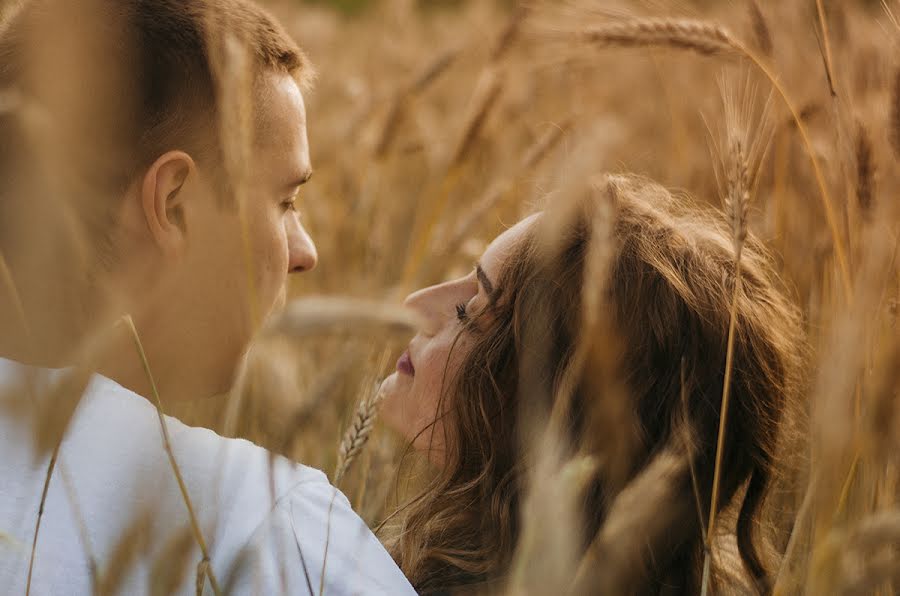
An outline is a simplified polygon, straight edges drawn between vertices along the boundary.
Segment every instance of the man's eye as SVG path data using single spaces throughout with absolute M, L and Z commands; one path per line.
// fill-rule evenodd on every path
M 282 202 L 282 207 L 286 210 L 296 211 L 296 197 L 291 198 Z

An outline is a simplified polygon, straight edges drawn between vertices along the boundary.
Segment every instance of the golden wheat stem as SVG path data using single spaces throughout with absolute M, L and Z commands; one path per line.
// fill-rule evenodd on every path
M 30 330 L 20 294 L 13 279 L 12 274 L 4 255 L 0 251 L 0 280 L 12 305 L 16 318 L 20 325 L 26 341 L 28 345 L 28 350 L 33 353 L 35 348 L 33 344 L 33 337 Z
M 32 543 L 26 585 L 26 596 L 30 596 L 34 564 L 36 555 L 36 547 L 37 543 L 49 487 L 56 465 L 62 440 L 62 436 L 55 446 L 49 462 L 44 482 L 35 526 L 35 530 Z
M 727 344 L 726 358 L 717 443 L 709 517 L 707 528 L 707 551 L 705 556 L 704 569 L 710 564 L 711 554 L 710 550 L 714 536 L 716 522 L 717 504 L 718 500 L 728 412 L 730 399 L 730 390 L 733 365 L 734 343 L 737 315 L 737 304 L 739 299 L 741 286 L 741 270 L 740 249 L 738 248 L 735 257 L 735 280 L 732 299 Z M 709 578 L 707 569 L 705 569 L 703 586 L 704 592 Z
M 896 157 L 900 160 L 900 65 L 895 70 L 889 110 L 890 110 L 889 137 L 891 146 Z
M 824 9 L 822 4 L 822 0 L 816 0 L 816 7 L 819 23 L 821 28 L 824 60 L 829 85 L 832 96 L 836 96 L 836 83 L 834 77 L 833 63 L 827 24 L 824 13 Z
M 413 227 L 412 245 L 405 263 L 402 279 L 402 286 L 408 288 L 414 283 L 420 266 L 424 259 L 429 237 L 440 215 L 448 202 L 452 190 L 462 175 L 463 169 L 460 165 L 453 165 L 447 175 L 443 178 L 437 193 L 437 199 L 430 204 L 431 208 L 426 211 Z
M 794 559 L 801 543 L 800 534 L 804 532 L 812 511 L 813 498 L 817 491 L 817 481 L 814 475 L 808 484 L 802 501 L 795 517 L 794 524 L 785 549 L 781 564 L 776 576 L 772 594 L 776 596 L 782 596 L 787 593 L 794 574 Z
M 89 533 L 85 521 L 83 512 L 78 502 L 74 484 L 64 464 L 64 460 L 60 459 L 58 462 L 59 473 L 65 490 L 72 509 L 72 514 L 75 519 L 80 541 L 84 551 L 88 560 L 89 572 L 92 588 L 92 592 L 96 592 L 96 588 L 99 576 L 98 566 L 91 543 Z
M 757 45 L 764 54 L 771 57 L 773 52 L 774 46 L 771 32 L 764 16 L 756 0 L 750 0 L 748 7 L 751 19 L 752 27 Z
M 203 556 L 203 561 L 208 563 L 210 559 L 206 542 L 204 538 L 182 475 L 171 446 L 167 425 L 163 411 L 160 396 L 153 376 L 138 332 L 130 315 L 124 315 L 123 320 L 132 337 L 146 376 L 150 385 L 159 420 L 162 433 L 164 447 L 188 513 L 193 533 Z M 214 592 L 218 596 L 222 594 L 214 573 L 210 565 L 205 565 L 206 573 Z

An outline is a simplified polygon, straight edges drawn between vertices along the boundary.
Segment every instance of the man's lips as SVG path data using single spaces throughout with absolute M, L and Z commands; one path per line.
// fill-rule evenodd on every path
M 415 370 L 408 351 L 405 351 L 400 357 L 397 362 L 396 367 L 397 371 L 410 376 L 414 376 Z

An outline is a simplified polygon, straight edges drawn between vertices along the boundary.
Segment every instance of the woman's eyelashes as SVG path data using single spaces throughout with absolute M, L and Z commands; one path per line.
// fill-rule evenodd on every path
M 467 310 L 467 305 L 464 303 L 460 303 L 456 305 L 456 315 L 458 320 L 462 322 L 466 322 L 469 320 Z

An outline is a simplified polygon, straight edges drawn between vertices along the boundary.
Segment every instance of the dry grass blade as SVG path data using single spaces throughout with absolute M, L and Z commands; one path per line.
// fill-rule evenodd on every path
M 774 46 L 771 31 L 765 18 L 756 0 L 749 0 L 748 5 L 748 9 L 755 41 L 758 48 L 763 55 L 771 58 L 773 54 L 773 50 Z
M 206 32 L 211 64 L 221 103 L 219 123 L 224 169 L 231 193 L 225 200 L 237 207 L 240 217 L 243 262 L 251 323 L 255 329 L 261 319 L 253 260 L 254 248 L 252 244 L 246 211 L 249 198 L 249 165 L 252 161 L 250 157 L 253 142 L 254 76 L 251 52 L 247 45 L 229 29 L 229 23 L 220 21 L 224 17 L 212 8 L 208 8 L 206 16 Z
M 57 444 L 52 453 L 49 461 L 43 485 L 42 492 L 36 519 L 27 575 L 25 596 L 30 596 L 37 549 L 37 544 L 50 483 L 57 463 L 59 452 L 59 444 Z
M 580 507 L 587 487 L 598 471 L 598 461 L 592 456 L 578 456 L 567 460 L 562 457 L 562 448 L 549 427 L 536 454 L 538 459 L 529 479 L 529 488 L 522 507 L 523 530 L 512 564 L 507 593 L 516 595 L 561 593 L 571 581 L 577 571 L 579 544 Z M 553 520 L 552 527 L 547 527 L 546 520 Z
M 37 398 L 37 413 L 33 427 L 34 442 L 37 453 L 44 454 L 58 447 L 93 374 L 92 370 L 83 366 L 76 366 L 61 373 L 59 378 L 49 389 L 46 394 Z
M 888 134 L 896 158 L 900 161 L 900 65 L 895 70 L 893 79 L 892 90 L 890 97 L 890 117 Z
M 58 464 L 59 474 L 66 492 L 67 499 L 70 505 L 82 548 L 88 561 L 90 579 L 93 593 L 97 591 L 96 587 L 99 581 L 99 568 L 91 542 L 89 533 L 81 506 L 77 496 L 74 484 L 64 460 L 62 458 Z
M 833 97 L 837 95 L 834 74 L 833 62 L 828 27 L 823 8 L 822 0 L 815 0 L 816 4 L 816 9 L 819 22 L 821 37 L 823 59 L 825 66 L 830 92 Z
M 596 342 L 609 339 L 611 335 L 601 314 L 609 307 L 604 301 L 607 291 L 610 268 L 613 260 L 614 229 L 616 216 L 615 193 L 610 187 L 613 183 L 608 179 L 594 182 L 587 191 L 591 195 L 590 204 L 596 206 L 590 220 L 591 234 L 582 274 L 581 311 L 580 332 L 575 344 L 571 364 L 567 367 L 551 412 L 551 428 L 562 437 L 566 422 L 571 415 L 571 400 L 584 376 L 591 355 L 597 348 Z
M 152 374 L 138 333 L 131 316 L 127 314 L 123 320 L 133 340 L 148 381 L 151 387 L 152 395 L 157 411 L 163 438 L 163 446 L 167 455 L 188 513 L 194 535 L 203 555 L 203 561 L 209 561 L 209 552 L 198 521 L 186 486 L 172 449 L 167 426 L 155 380 Z M 222 592 L 210 566 L 206 566 L 208 579 L 216 596 L 220 596 Z
M 502 59 L 514 42 L 520 31 L 523 22 L 528 14 L 528 8 L 520 4 L 513 12 L 506 25 L 499 36 L 490 54 L 490 62 L 497 62 Z
M 899 34 L 900 32 L 900 19 L 896 16 L 888 3 L 888 0 L 881 0 L 881 4 L 883 9 L 889 20 Z
M 149 593 L 153 596 L 167 596 L 176 592 L 186 576 L 191 561 L 190 556 L 195 543 L 191 526 L 186 526 L 171 536 L 161 552 L 153 562 L 149 578 Z
M 692 514 L 693 496 L 683 490 L 689 474 L 687 460 L 679 447 L 662 450 L 651 462 L 615 499 L 599 534 L 594 540 L 582 561 L 571 594 L 617 594 L 640 593 L 646 579 L 647 551 L 650 547 L 656 557 L 664 556 L 668 549 L 666 545 L 681 538 L 675 528 L 684 526 L 679 520 Z
M 39 535 L 46 501 L 51 480 L 55 471 L 64 434 L 92 376 L 92 371 L 83 367 L 75 367 L 62 373 L 60 378 L 42 399 L 31 397 L 37 408 L 34 427 L 35 454 L 44 454 L 51 450 L 36 518 L 26 584 L 26 595 L 30 593 Z
M 5 295 L 7 303 L 12 305 L 12 307 L 15 311 L 15 320 L 20 326 L 19 332 L 31 344 L 31 332 L 28 326 L 27 320 L 21 298 L 4 255 L 0 251 L 0 284 Z M 28 350 L 33 351 L 34 347 L 30 345 Z M 9 333 L 9 329 L 5 332 Z
M 377 160 L 386 156 L 400 127 L 407 106 L 411 98 L 422 93 L 437 80 L 455 62 L 459 55 L 459 49 L 451 49 L 441 53 L 423 68 L 421 72 L 414 77 L 411 83 L 401 88 L 394 96 L 374 146 L 374 155 Z
M 795 516 L 794 523 L 781 563 L 776 576 L 772 592 L 773 596 L 780 596 L 796 593 L 799 588 L 797 579 L 801 573 L 801 560 L 804 556 L 801 546 L 806 540 L 811 529 L 813 517 L 812 513 L 814 497 L 817 489 L 817 481 L 814 475 L 805 490 L 804 496 Z
M 706 594 L 708 588 L 712 554 L 711 547 L 715 536 L 722 462 L 725 446 L 733 369 L 734 345 L 737 323 L 737 304 L 742 292 L 741 267 L 741 255 L 747 235 L 747 216 L 761 167 L 771 139 L 771 128 L 768 118 L 770 101 L 766 102 L 758 117 L 754 118 L 755 90 L 747 80 L 742 90 L 735 90 L 727 78 L 722 88 L 725 113 L 725 127 L 723 145 L 718 146 L 721 162 L 721 173 L 716 176 L 723 191 L 722 202 L 732 231 L 734 277 L 727 340 L 726 356 L 710 508 L 706 530 L 706 550 L 703 574 L 702 593 Z
M 262 335 L 283 335 L 296 338 L 319 334 L 342 331 L 361 335 L 376 330 L 392 332 L 407 332 L 420 328 L 422 321 L 416 314 L 404 308 L 376 301 L 342 297 L 310 297 L 292 301 L 281 314 L 273 319 L 263 330 Z
M 869 416 L 870 440 L 873 445 L 876 456 L 886 459 L 897 453 L 897 449 L 900 445 L 900 432 L 896 432 L 900 426 L 898 402 L 900 404 L 900 367 L 895 365 L 900 359 L 900 339 L 895 339 L 893 345 L 884 350 L 879 358 L 880 362 L 876 363 L 874 374 L 874 385 L 867 393 L 872 396 Z
M 112 596 L 118 593 L 123 581 L 127 577 L 130 570 L 141 555 L 147 544 L 148 535 L 152 528 L 154 519 L 150 511 L 144 511 L 135 517 L 120 535 L 110 558 L 100 577 L 97 588 L 97 596 Z
M 560 125 L 552 127 L 534 143 L 521 160 L 516 176 L 504 179 L 490 186 L 486 192 L 474 202 L 471 208 L 464 214 L 463 219 L 457 223 L 449 239 L 441 243 L 440 252 L 447 256 L 455 254 L 466 240 L 472 235 L 476 224 L 484 219 L 498 203 L 502 202 L 514 187 L 516 178 L 528 173 L 532 173 L 537 166 L 556 146 L 571 126 L 571 122 L 567 121 Z
M 416 94 L 422 93 L 447 71 L 459 57 L 460 51 L 454 48 L 445 51 L 436 56 L 414 79 L 410 87 L 410 92 Z
M 281 453 L 289 453 L 289 448 L 300 432 L 315 416 L 321 409 L 323 404 L 335 394 L 338 385 L 356 357 L 352 351 L 345 353 L 323 373 L 317 377 L 315 384 L 309 392 L 306 402 L 292 414 L 284 432 L 281 448 Z
M 858 208 L 865 218 L 871 214 L 874 195 L 874 169 L 875 171 L 872 143 L 868 132 L 862 123 L 859 123 L 857 128 L 856 151 L 856 191 Z
M 503 78 L 499 70 L 488 66 L 483 72 L 476 85 L 471 105 L 463 125 L 461 134 L 451 158 L 451 168 L 457 168 L 462 164 L 474 145 L 479 133 L 497 101 L 503 88 Z
M 679 424 L 680 433 L 688 463 L 693 493 L 698 516 L 698 520 L 702 535 L 706 536 L 706 521 L 703 512 L 701 492 L 694 462 L 695 458 L 694 454 L 696 448 L 692 437 L 685 376 L 685 361 L 683 357 L 680 366 L 680 388 L 681 420 Z M 709 550 L 708 543 L 705 550 Z

